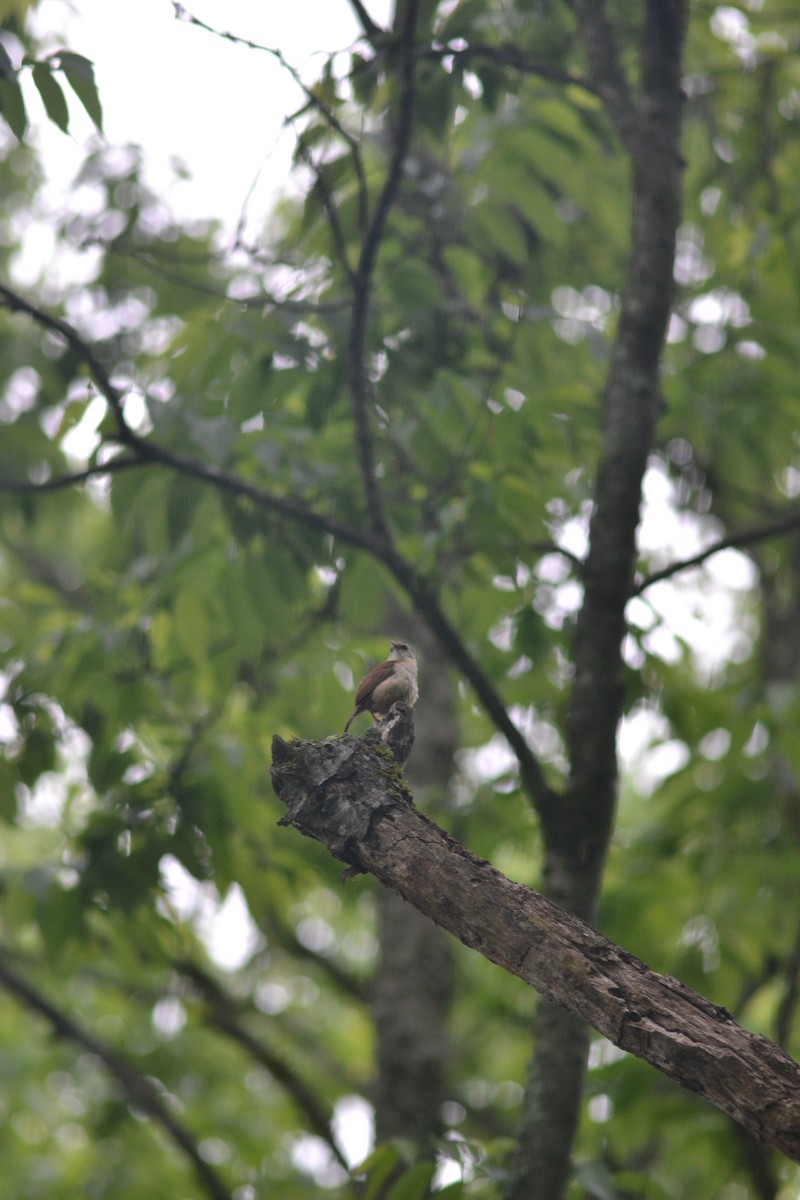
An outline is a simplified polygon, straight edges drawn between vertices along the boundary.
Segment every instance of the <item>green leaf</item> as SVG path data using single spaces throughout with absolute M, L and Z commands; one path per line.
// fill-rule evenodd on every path
M 48 116 L 64 133 L 68 131 L 69 112 L 63 90 L 54 76 L 48 63 L 38 63 L 33 67 L 32 74 L 34 83 L 43 101 Z
M 2 41 L 0 41 L 0 80 L 12 80 L 16 78 L 16 71 L 12 61 Z
M 217 466 L 223 465 L 228 459 L 232 448 L 239 434 L 235 426 L 224 416 L 209 418 L 190 416 L 188 422 L 192 441 L 202 448 L 209 459 Z
M 353 88 L 356 100 L 366 108 L 372 101 L 376 91 L 378 79 L 376 68 L 377 58 L 367 58 L 355 51 L 351 57 L 350 81 Z
M 4 23 L 10 19 L 16 16 L 23 19 L 27 12 L 34 4 L 36 0 L 0 0 L 0 22 Z
M 29 786 L 33 786 L 42 775 L 53 770 L 57 762 L 56 744 L 47 719 L 43 720 L 35 726 L 27 736 L 22 754 L 16 760 L 14 764 L 20 780 Z
M 430 1186 L 437 1164 L 429 1162 L 421 1162 L 412 1166 L 391 1188 L 386 1200 L 423 1200 L 430 1195 Z
M 17 810 L 16 795 L 16 784 L 18 780 L 17 773 L 12 765 L 4 758 L 0 758 L 0 818 L 9 823 L 15 818 Z
M 444 43 L 459 38 L 468 38 L 474 35 L 476 26 L 481 20 L 486 18 L 487 12 L 486 0 L 461 0 L 445 20 L 438 31 L 437 35 Z
M 454 78 L 433 67 L 429 73 L 420 72 L 419 83 L 419 118 L 420 127 L 425 129 L 438 138 L 445 137 L 452 108 L 452 99 L 454 88 Z
M 368 1180 L 367 1188 L 363 1200 L 375 1200 L 382 1192 L 384 1184 L 395 1170 L 400 1160 L 400 1152 L 397 1146 L 387 1143 L 376 1147 L 374 1151 L 357 1167 L 353 1171 L 354 1176 L 358 1177 L 366 1175 Z
M 529 256 L 528 242 L 517 220 L 505 207 L 491 207 L 484 205 L 474 213 L 472 218 L 471 243 L 480 254 L 490 247 L 495 250 L 511 263 L 522 263 L 528 260 Z
M 121 752 L 101 742 L 93 746 L 87 761 L 87 771 L 90 779 L 96 790 L 101 793 L 107 791 L 120 781 L 125 771 L 132 762 L 132 755 L 128 752 Z
M 2 78 L 0 82 L 0 112 L 19 141 L 23 140 L 28 121 L 22 92 L 16 80 L 12 78 Z
M 440 280 L 432 269 L 419 258 L 405 257 L 394 270 L 391 277 L 392 295 L 399 304 L 411 310 L 434 307 L 441 299 L 442 290 Z
M 88 395 L 69 402 L 64 409 L 58 429 L 58 437 L 62 438 L 81 421 L 93 397 Z
M 199 666 L 203 665 L 207 653 L 209 636 L 211 632 L 206 608 L 193 588 L 179 591 L 175 601 L 175 629 L 178 639 L 186 654 Z
M 94 77 L 94 67 L 92 61 L 75 52 L 60 50 L 56 56 L 59 66 L 64 72 L 70 85 L 89 116 L 102 133 L 102 108 Z
M 615 1187 L 614 1180 L 608 1167 L 603 1162 L 585 1162 L 578 1165 L 575 1173 L 576 1178 L 585 1189 L 588 1196 L 595 1200 L 613 1200 L 617 1193 Z

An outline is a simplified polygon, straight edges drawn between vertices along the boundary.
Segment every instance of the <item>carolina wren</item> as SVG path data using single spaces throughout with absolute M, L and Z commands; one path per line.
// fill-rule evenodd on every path
M 395 702 L 402 702 L 412 707 L 418 699 L 417 664 L 414 652 L 407 643 L 393 641 L 388 659 L 373 668 L 359 684 L 355 697 L 355 708 L 344 729 L 346 734 L 354 719 L 361 713 L 367 711 L 376 716 L 384 716 Z

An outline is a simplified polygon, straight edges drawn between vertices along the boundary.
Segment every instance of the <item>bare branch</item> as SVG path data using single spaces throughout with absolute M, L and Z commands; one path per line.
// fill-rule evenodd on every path
M 203 1191 L 214 1200 L 231 1200 L 231 1194 L 213 1168 L 201 1156 L 194 1138 L 174 1116 L 153 1084 L 112 1048 L 54 1005 L 11 966 L 7 951 L 0 952 L 0 985 L 27 1007 L 47 1020 L 57 1037 L 75 1043 L 98 1058 L 121 1087 L 130 1102 L 158 1124 L 191 1164 Z
M 195 984 L 207 1002 L 209 1023 L 239 1045 L 277 1081 L 294 1103 L 308 1124 L 308 1128 L 325 1142 L 342 1166 L 349 1172 L 349 1164 L 333 1133 L 328 1115 L 315 1094 L 281 1056 L 247 1030 L 242 1023 L 235 1002 L 210 975 L 197 964 L 190 961 L 181 961 L 175 964 L 178 970 Z
M 0 492 L 19 494 L 44 494 L 77 486 L 91 479 L 123 471 L 132 468 L 140 468 L 146 465 L 146 460 L 140 457 L 120 457 L 109 461 L 104 464 L 91 466 L 80 472 L 57 475 L 40 482 L 29 480 L 0 479 Z
M 421 0 L 407 0 L 399 46 L 399 83 L 400 93 L 395 125 L 392 155 L 386 177 L 362 245 L 355 276 L 348 353 L 348 379 L 356 432 L 358 457 L 372 530 L 389 546 L 391 540 L 375 469 L 375 457 L 370 421 L 366 352 L 368 320 L 374 268 L 389 212 L 397 196 L 412 135 L 415 88 L 414 42 Z
M 365 7 L 361 0 L 349 0 L 351 6 L 356 14 L 365 36 L 373 44 L 377 41 L 386 36 L 386 31 L 376 24 Z
M 758 544 L 772 538 L 792 533 L 800 528 L 800 512 L 794 509 L 782 517 L 726 536 L 712 543 L 701 551 L 685 559 L 676 561 L 642 579 L 633 590 L 632 595 L 637 597 L 654 584 L 701 565 L 713 556 L 726 549 L 738 549 Z
M 356 287 L 356 273 L 350 261 L 345 238 L 333 194 L 324 173 L 324 164 L 317 164 L 308 149 L 304 144 L 300 133 L 297 143 L 297 151 L 301 160 L 315 176 L 315 182 L 330 228 L 337 257 L 352 287 Z
M 545 80 L 562 85 L 577 87 L 594 95 L 598 95 L 598 90 L 592 81 L 566 71 L 560 70 L 545 62 L 536 60 L 525 50 L 513 44 L 504 44 L 494 45 L 471 40 L 467 46 L 452 47 L 447 44 L 424 51 L 420 57 L 439 60 L 443 58 L 468 61 L 480 59 L 505 65 L 523 74 L 534 75 Z
M 558 811 L 556 794 L 547 781 L 544 771 L 521 730 L 516 726 L 500 696 L 450 620 L 441 606 L 431 585 L 403 558 L 392 549 L 383 548 L 379 556 L 405 591 L 456 667 L 470 684 L 491 721 L 508 742 L 518 761 L 522 786 L 544 821 Z
M 120 441 L 129 444 L 138 444 L 139 440 L 125 420 L 123 409 L 123 392 L 114 385 L 104 364 L 91 346 L 72 325 L 36 306 L 7 285 L 0 283 L 0 304 L 11 311 L 25 314 L 42 327 L 64 339 L 75 354 L 84 362 L 100 392 L 107 401 L 114 415 Z
M 215 28 L 188 11 L 184 6 L 172 0 L 176 17 L 215 36 L 246 48 L 268 54 L 276 60 L 306 97 L 307 107 L 318 111 L 330 129 L 344 141 L 350 151 L 359 191 L 359 206 L 362 220 L 366 221 L 368 191 L 359 142 L 341 123 L 335 113 L 322 99 L 316 91 L 305 83 L 297 69 L 289 63 L 279 48 L 267 46 L 235 34 Z M 301 112 L 287 118 L 286 123 L 292 123 Z
M 685 12 L 670 0 L 647 0 L 641 43 L 642 96 L 633 161 L 632 235 L 627 280 L 605 391 L 603 441 L 589 531 L 589 549 L 583 571 L 584 599 L 576 624 L 574 648 L 575 677 L 566 724 L 570 763 L 569 800 L 550 831 L 554 846 L 575 857 L 582 898 L 579 914 L 592 920 L 615 807 L 616 779 L 616 731 L 624 699 L 624 671 L 620 650 L 624 627 L 624 610 L 632 590 L 642 482 L 660 411 L 660 361 L 672 299 L 674 248 L 682 201 L 682 162 L 680 147 L 683 100 L 680 82 Z

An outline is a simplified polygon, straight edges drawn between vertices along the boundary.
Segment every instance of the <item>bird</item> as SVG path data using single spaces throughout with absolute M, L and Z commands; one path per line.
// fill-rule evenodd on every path
M 414 652 L 406 642 L 391 641 L 388 659 L 374 667 L 361 681 L 355 694 L 355 708 L 343 731 L 347 733 L 353 721 L 361 712 L 369 711 L 374 717 L 385 715 L 394 703 L 402 702 L 412 707 L 418 699 L 417 664 Z

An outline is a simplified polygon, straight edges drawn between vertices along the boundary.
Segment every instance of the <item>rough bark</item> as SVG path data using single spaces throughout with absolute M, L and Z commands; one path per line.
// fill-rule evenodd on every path
M 288 811 L 281 821 L 320 841 L 353 871 L 368 871 L 467 945 L 574 1013 L 619 1047 L 643 1059 L 734 1118 L 760 1140 L 800 1162 L 800 1067 L 771 1040 L 741 1029 L 727 1012 L 671 977 L 658 974 L 574 916 L 531 889 L 509 880 L 416 810 L 389 748 L 395 733 L 408 750 L 409 711 L 394 711 L 363 740 L 339 736 L 320 742 L 297 741 L 290 745 L 274 737 L 272 783 Z
M 579 1016 L 543 996 L 538 1004 L 534 1026 L 535 1050 L 529 1065 L 522 1114 L 517 1130 L 509 1182 L 506 1193 L 507 1200 L 532 1200 L 531 1191 L 535 1187 L 537 1195 L 560 1196 L 566 1187 L 571 1167 L 571 1151 L 579 1123 L 591 1032 L 589 1027 Z
M 383 891 L 379 901 L 380 963 L 376 974 L 373 1007 L 376 1035 L 377 1073 L 373 1096 L 375 1112 L 376 1139 L 379 1143 L 395 1137 L 412 1141 L 423 1158 L 433 1154 L 436 1139 L 442 1132 L 441 1111 L 445 1096 L 448 1053 L 447 1019 L 452 993 L 452 950 L 445 933 L 395 892 Z
M 631 246 L 621 312 L 604 396 L 602 449 L 597 474 L 587 556 L 583 571 L 584 599 L 577 621 L 573 650 L 574 680 L 566 722 L 570 772 L 563 799 L 542 810 L 545 847 L 544 890 L 549 898 L 591 923 L 597 918 L 603 871 L 614 820 L 617 785 L 616 735 L 624 704 L 624 669 L 621 653 L 626 607 L 633 585 L 642 484 L 662 402 L 659 383 L 660 361 L 672 301 L 674 251 L 682 199 L 681 125 L 683 101 L 680 80 L 686 14 L 684 0 L 646 0 L 641 34 L 639 84 L 636 99 L 624 76 L 614 34 L 601 0 L 579 0 L 574 7 L 591 75 L 631 160 L 633 176 Z M 584 1080 L 589 1037 L 573 1018 L 544 999 L 537 1015 L 536 1042 L 506 1200 L 557 1200 L 565 1193 Z
M 761 572 L 761 662 L 763 690 L 766 698 L 787 689 L 796 689 L 800 671 L 800 538 L 795 537 L 786 544 L 786 556 L 767 564 L 765 555 L 756 551 L 754 557 Z M 800 786 L 792 764 L 784 753 L 775 748 L 771 755 L 769 783 L 787 834 L 797 844 L 800 840 Z M 779 967 L 784 991 L 774 1024 L 774 1037 L 777 1044 L 786 1047 L 795 1021 L 800 995 L 800 931 Z M 762 1200 L 773 1200 L 780 1192 L 780 1172 L 777 1164 L 763 1145 L 743 1133 L 738 1144 L 738 1155 L 749 1174 L 754 1193 Z M 729 525 L 728 513 L 722 516 Z
M 382 888 L 378 896 L 379 958 L 374 980 L 373 1008 L 376 1036 L 376 1076 L 373 1094 L 377 1142 L 397 1137 L 413 1141 L 423 1155 L 433 1152 L 434 1141 L 441 1133 L 441 1109 L 447 1094 L 447 1074 L 450 1052 L 447 1022 L 453 991 L 453 964 L 452 941 L 439 927 L 393 891 Z M 457 738 L 453 684 L 441 648 L 419 620 L 397 613 L 392 619 L 392 628 L 402 629 L 416 649 L 423 686 L 418 707 L 414 753 L 406 773 L 410 785 L 428 811 L 440 807 L 452 774 Z

